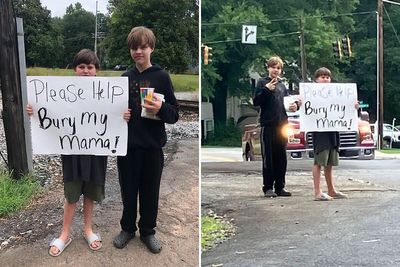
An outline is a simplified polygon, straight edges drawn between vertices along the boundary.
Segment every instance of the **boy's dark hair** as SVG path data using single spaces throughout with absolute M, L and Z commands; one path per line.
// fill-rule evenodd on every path
M 314 78 L 316 79 L 321 76 L 326 76 L 331 77 L 331 72 L 328 68 L 324 67 L 320 67 L 322 68 L 317 69 L 314 74 Z
M 143 26 L 133 27 L 129 34 L 127 38 L 127 44 L 129 49 L 136 49 L 139 47 L 144 46 L 148 46 L 152 49 L 154 49 L 156 40 L 155 36 L 153 32 L 153 31 L 146 27 Z
M 99 68 L 100 63 L 98 58 L 94 52 L 89 49 L 82 49 L 76 54 L 73 60 L 72 66 L 74 69 L 80 64 L 94 64 L 96 69 L 100 69 Z
M 273 66 L 278 65 L 282 68 L 283 68 L 283 64 L 284 64 L 282 59 L 278 56 L 272 56 L 274 57 L 270 57 L 270 58 L 265 60 L 265 64 L 266 68 L 272 67 Z

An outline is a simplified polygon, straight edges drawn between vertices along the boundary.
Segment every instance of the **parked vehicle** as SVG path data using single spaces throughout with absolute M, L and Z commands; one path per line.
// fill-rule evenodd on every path
M 375 146 L 369 122 L 365 119 L 369 115 L 364 111 L 358 122 L 358 131 L 348 131 L 339 133 L 340 139 L 339 156 L 342 158 L 367 159 L 374 159 Z M 288 157 L 294 159 L 313 158 L 313 150 L 312 133 L 300 131 L 300 112 L 288 112 L 288 123 L 283 130 L 287 135 L 288 139 L 287 148 Z M 258 123 L 244 126 L 242 141 L 243 161 L 261 160 L 262 156 L 261 155 L 260 134 L 261 128 Z
M 393 126 L 389 124 L 383 123 L 383 147 L 386 148 L 392 147 L 395 148 L 400 148 L 400 131 L 397 127 L 393 127 Z M 377 128 L 378 130 L 377 122 L 374 123 L 376 124 L 371 124 L 371 126 L 373 134 L 373 139 L 375 140 L 375 144 L 376 146 L 377 138 Z
M 116 65 L 113 70 L 116 71 L 120 71 L 128 69 L 127 68 L 127 66 L 125 65 Z

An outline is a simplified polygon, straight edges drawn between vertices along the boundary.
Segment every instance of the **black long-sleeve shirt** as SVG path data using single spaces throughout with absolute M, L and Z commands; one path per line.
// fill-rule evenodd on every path
M 284 105 L 283 97 L 289 95 L 287 90 L 284 84 L 280 81 L 275 84 L 276 89 L 272 91 L 266 88 L 265 85 L 270 82 L 273 78 L 268 77 L 262 78 L 258 81 L 253 99 L 254 106 L 261 106 L 260 122 L 261 126 L 266 126 L 266 127 L 279 125 L 287 121 L 287 114 Z
M 140 73 L 136 67 L 124 73 L 122 76 L 127 76 L 129 79 L 129 107 L 131 110 L 131 117 L 128 124 L 128 148 L 140 147 L 141 148 L 160 148 L 164 146 L 167 140 L 167 136 L 165 130 L 165 123 L 173 124 L 179 119 L 178 106 L 174 93 L 173 86 L 169 74 L 163 70 L 158 65 L 154 65 Z M 165 103 L 164 101 L 157 115 L 161 120 L 154 120 L 141 117 L 140 87 L 148 87 L 155 88 L 154 92 L 159 93 L 164 95 Z

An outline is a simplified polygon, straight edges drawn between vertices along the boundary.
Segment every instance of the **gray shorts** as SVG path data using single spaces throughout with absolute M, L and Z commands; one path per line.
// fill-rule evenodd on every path
M 339 154 L 337 150 L 335 149 L 326 149 L 314 155 L 314 165 L 325 166 L 331 165 L 332 166 L 338 166 L 339 162 Z
M 66 200 L 67 198 L 68 203 L 74 203 L 78 202 L 80 197 L 82 194 L 90 199 L 99 203 L 100 203 L 105 199 L 104 185 L 98 185 L 81 181 L 72 181 L 70 182 L 64 182 L 64 193 Z

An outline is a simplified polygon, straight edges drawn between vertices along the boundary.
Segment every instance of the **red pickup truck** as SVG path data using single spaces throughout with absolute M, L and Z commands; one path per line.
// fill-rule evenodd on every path
M 339 157 L 343 158 L 366 159 L 374 159 L 374 154 L 375 148 L 370 125 L 366 118 L 369 114 L 363 111 L 358 121 L 358 131 L 339 132 L 340 138 Z M 299 112 L 290 113 L 288 111 L 288 124 L 283 128 L 288 137 L 287 150 L 288 157 L 294 159 L 313 158 L 313 149 L 312 134 L 310 133 L 300 131 L 300 125 Z M 244 127 L 242 138 L 243 161 L 261 160 L 260 129 L 261 129 L 259 124 L 249 124 Z

